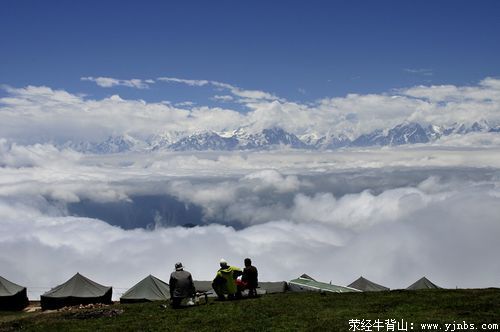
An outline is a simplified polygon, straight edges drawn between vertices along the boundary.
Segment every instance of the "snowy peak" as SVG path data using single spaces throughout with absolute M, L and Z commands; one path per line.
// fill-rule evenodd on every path
M 76 151 L 87 153 L 103 154 L 120 153 L 129 151 L 134 150 L 139 150 L 145 147 L 146 143 L 125 134 L 126 135 L 114 136 L 110 136 L 105 140 L 101 142 L 68 142 L 62 147 L 70 148 Z
M 289 133 L 284 130 L 280 128 L 274 128 L 270 129 L 265 129 L 261 132 L 266 141 L 268 145 L 273 145 L 288 146 L 292 148 L 296 148 L 301 149 L 307 147 L 296 135 Z
M 148 138 L 147 143 L 151 150 L 155 151 L 158 150 L 164 149 L 168 149 L 169 146 L 177 141 L 182 137 L 186 136 L 186 133 L 175 131 L 169 132 L 171 131 L 167 131 L 165 132 L 157 135 L 151 136 L 153 137 Z
M 368 134 L 364 134 L 355 139 L 350 145 L 351 146 L 357 146 L 361 147 L 368 146 L 373 146 L 377 145 L 381 146 L 384 145 L 388 145 L 389 140 L 388 139 L 386 135 L 382 129 L 378 129 Z
M 342 134 L 338 135 L 338 136 L 330 134 L 327 135 L 322 137 L 315 142 L 317 143 L 310 145 L 313 147 L 317 149 L 335 149 L 349 146 L 352 142 L 351 141 L 346 135 Z
M 139 145 L 139 141 L 136 140 L 130 136 L 126 135 L 121 136 L 111 136 L 105 141 L 96 145 L 96 150 L 100 153 L 117 153 L 129 151 L 133 149 L 137 145 Z
M 475 132 L 481 132 L 500 133 L 500 126 L 490 127 L 486 121 L 478 121 L 471 124 L 456 123 L 450 126 L 443 126 L 431 124 L 424 128 L 419 123 L 407 122 L 398 125 L 392 128 L 375 130 L 369 133 L 363 134 L 352 140 L 344 134 L 329 133 L 323 136 L 313 133 L 307 133 L 299 136 L 277 127 L 264 129 L 259 132 L 249 132 L 242 128 L 218 133 L 211 131 L 207 131 L 189 134 L 182 132 L 168 132 L 151 137 L 145 140 L 140 140 L 129 135 L 111 136 L 101 142 L 67 142 L 62 146 L 82 152 L 102 154 L 132 151 L 162 150 L 185 151 L 207 151 L 260 150 L 281 148 L 322 150 L 348 147 L 395 146 L 409 144 L 422 144 L 438 140 L 442 137 L 450 135 L 465 135 Z
M 426 133 L 430 140 L 434 140 L 438 139 L 443 136 L 454 135 L 464 135 L 475 132 L 494 132 L 494 128 L 490 128 L 488 122 L 484 120 L 480 120 L 482 121 L 477 121 L 469 125 L 462 123 L 455 123 L 449 126 L 445 126 L 429 125 L 426 130 Z
M 389 141 L 389 145 L 415 144 L 418 143 L 425 143 L 429 142 L 429 138 L 424 130 L 420 124 L 416 123 L 410 123 L 408 124 L 402 124 L 395 127 L 389 131 L 387 137 Z
M 214 132 L 204 132 L 185 137 L 174 143 L 169 146 L 169 149 L 177 151 L 196 150 L 196 151 L 213 150 L 233 150 L 237 146 L 238 142 L 236 138 L 232 137 L 222 137 Z
M 227 133 L 220 134 L 213 132 L 206 132 L 187 136 L 170 145 L 169 149 L 178 151 L 195 150 L 224 150 L 222 151 L 235 150 L 260 149 L 271 148 L 275 146 L 284 146 L 298 149 L 308 147 L 295 135 L 287 132 L 280 128 L 263 129 L 262 132 L 254 134 L 248 133 L 241 129 L 235 131 L 230 135 Z

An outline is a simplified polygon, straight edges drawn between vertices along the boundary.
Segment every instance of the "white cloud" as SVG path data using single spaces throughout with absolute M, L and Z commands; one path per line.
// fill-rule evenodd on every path
M 116 95 L 106 98 L 94 100 L 88 97 L 46 87 L 5 88 L 6 96 L 0 98 L 0 131 L 3 137 L 24 144 L 75 141 L 100 141 L 110 136 L 126 134 L 143 139 L 161 133 L 169 134 L 175 132 L 185 134 L 210 130 L 215 131 L 230 131 L 240 128 L 253 132 L 272 127 L 279 127 L 296 134 L 337 135 L 341 133 L 353 138 L 376 129 L 393 127 L 406 121 L 426 124 L 449 125 L 456 123 L 471 124 L 482 119 L 493 125 L 500 125 L 500 86 L 498 78 L 487 78 L 472 86 L 441 85 L 435 86 L 417 86 L 382 94 L 350 94 L 344 97 L 326 98 L 311 104 L 293 103 L 260 90 L 244 90 L 229 84 L 205 80 L 186 80 L 174 78 L 160 78 L 156 81 L 165 81 L 197 86 L 209 85 L 217 89 L 228 91 L 231 95 L 216 95 L 215 100 L 231 100 L 243 104 L 249 111 L 241 112 L 228 108 L 210 107 L 199 104 L 181 103 L 173 106 L 167 102 L 149 103 L 139 99 L 129 100 Z
M 216 95 L 212 97 L 213 100 L 225 102 L 233 101 L 235 99 L 232 96 L 228 95 Z
M 185 102 L 180 102 L 175 104 L 175 106 L 180 107 L 192 107 L 196 105 L 196 103 L 195 102 L 187 101 L 183 101 Z
M 147 103 L 142 100 L 126 100 L 117 95 L 99 100 L 88 99 L 83 96 L 75 95 L 59 90 L 55 90 L 45 87 L 28 87 L 20 89 L 7 88 L 9 96 L 0 98 L 0 131 L 4 137 L 24 144 L 43 143 L 49 142 L 62 143 L 69 141 L 82 141 L 99 142 L 110 136 L 128 134 L 142 138 L 146 138 L 152 135 L 165 132 L 190 132 L 209 129 L 220 131 L 242 120 L 243 116 L 235 111 L 218 108 L 201 107 L 190 110 L 183 109 L 163 103 Z
M 183 79 L 171 77 L 160 77 L 156 80 L 165 82 L 174 83 L 186 84 L 186 85 L 199 87 L 203 86 L 210 85 L 221 90 L 227 90 L 236 97 L 244 98 L 240 101 L 244 103 L 250 102 L 254 100 L 283 100 L 272 94 L 263 91 L 257 90 L 250 90 L 242 89 L 233 85 L 216 81 L 206 80 L 199 80 Z M 224 98 L 227 100 L 227 97 Z
M 481 148 L 488 147 L 500 146 L 500 135 L 493 133 L 483 133 L 480 132 L 476 133 L 470 133 L 466 135 L 454 135 L 446 136 L 441 138 L 437 141 L 431 144 L 436 146 L 457 147 Z
M 405 68 L 404 71 L 408 73 L 421 75 L 426 76 L 433 76 L 434 73 L 432 69 L 420 68 Z
M 153 84 L 156 82 L 151 79 L 141 80 L 143 79 L 131 79 L 125 80 L 108 77 L 94 77 L 88 76 L 90 77 L 81 77 L 81 81 L 90 81 L 96 83 L 99 87 L 109 88 L 117 86 L 122 86 L 140 89 L 149 89 L 149 84 Z
M 424 208 L 426 201 L 425 195 L 419 191 L 412 188 L 399 188 L 386 191 L 378 195 L 374 195 L 368 191 L 364 191 L 358 194 L 346 195 L 337 200 L 331 193 L 317 193 L 312 198 L 299 193 L 295 198 L 292 218 L 298 222 L 304 221 L 329 223 L 350 229 L 365 229 L 379 223 L 392 222 L 402 219 L 416 210 Z
M 183 79 L 171 77 L 160 77 L 156 79 L 158 80 L 156 81 L 168 82 L 185 84 L 191 86 L 204 86 L 209 84 L 213 81 L 203 80 L 199 80 Z
M 296 176 L 292 175 L 284 176 L 275 170 L 261 170 L 263 171 L 254 172 L 249 174 L 242 178 L 242 181 L 247 182 L 252 182 L 252 187 L 254 191 L 268 190 L 270 189 L 274 190 L 279 193 L 292 192 L 298 190 L 300 186 L 300 182 Z
M 438 103 L 455 103 L 459 105 L 464 102 L 478 102 L 478 103 L 495 101 L 496 102 L 500 101 L 500 86 L 498 79 L 490 78 L 485 78 L 484 80 L 480 81 L 478 85 L 474 86 L 437 85 L 429 86 L 418 86 L 401 90 L 401 93 L 406 96 L 427 100 Z

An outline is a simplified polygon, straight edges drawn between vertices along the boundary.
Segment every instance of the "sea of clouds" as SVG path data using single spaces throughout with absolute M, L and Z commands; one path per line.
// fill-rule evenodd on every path
M 28 287 L 29 297 L 36 300 L 40 294 L 79 272 L 102 284 L 114 286 L 114 299 L 149 273 L 167 281 L 176 261 L 182 261 L 198 280 L 212 280 L 221 257 L 240 267 L 245 257 L 251 257 L 258 268 L 261 281 L 288 280 L 306 273 L 320 280 L 345 285 L 362 276 L 392 288 L 404 288 L 425 275 L 441 287 L 498 287 L 500 271 L 497 256 L 500 249 L 500 136 L 496 133 L 474 133 L 458 136 L 448 136 L 426 145 L 329 151 L 177 152 L 158 151 L 101 155 L 83 154 L 60 147 L 69 141 L 101 141 L 110 136 L 127 134 L 144 139 L 161 133 L 233 130 L 242 127 L 255 130 L 276 126 L 297 134 L 313 133 L 357 135 L 381 128 L 389 128 L 406 121 L 442 125 L 486 120 L 492 125 L 500 124 L 500 79 L 488 78 L 468 86 L 443 85 L 410 87 L 379 94 L 353 94 L 306 103 L 293 102 L 260 90 L 245 90 L 226 83 L 165 77 L 143 80 L 121 80 L 104 77 L 83 77 L 82 81 L 90 81 L 106 89 L 118 86 L 141 89 L 179 84 L 195 88 L 213 88 L 218 106 L 205 106 L 187 102 L 182 105 L 123 98 L 116 94 L 101 99 L 43 86 L 3 87 L 0 105 L 0 261 L 1 276 Z M 236 111 L 234 105 L 243 107 L 246 111 Z
M 391 288 L 404 288 L 425 275 L 441 287 L 498 287 L 500 271 L 496 256 L 500 250 L 500 150 L 496 144 L 470 148 L 470 140 L 461 145 L 424 146 L 320 152 L 289 151 L 176 153 L 169 152 L 86 155 L 44 144 L 20 145 L 0 139 L 0 264 L 3 276 L 17 283 L 28 286 L 31 299 L 79 272 L 102 284 L 115 286 L 115 298 L 150 273 L 166 281 L 176 261 L 182 261 L 198 280 L 212 280 L 221 257 L 240 267 L 245 257 L 251 257 L 258 268 L 261 281 L 288 280 L 305 273 L 324 281 L 345 286 L 361 275 Z M 172 198 L 189 209 L 198 208 L 200 217 L 196 227 L 182 227 L 183 220 L 164 221 L 163 214 L 153 211 L 149 227 L 126 228 L 103 218 L 90 218 L 92 211 L 73 213 L 70 207 L 83 202 L 95 202 L 103 205 L 120 203 L 137 204 L 137 198 L 147 196 Z

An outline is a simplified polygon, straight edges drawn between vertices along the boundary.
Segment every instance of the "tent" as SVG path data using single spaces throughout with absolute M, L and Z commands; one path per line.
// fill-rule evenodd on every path
M 337 293 L 354 292 L 361 292 L 358 290 L 353 288 L 340 286 L 322 282 L 317 281 L 311 278 L 305 278 L 301 276 L 299 278 L 291 280 L 288 284 L 288 288 L 290 291 L 301 292 L 313 291 L 320 292 L 333 292 Z
M 386 291 L 390 290 L 390 289 L 384 286 L 375 283 L 369 280 L 364 278 L 362 276 L 347 286 L 349 287 L 357 289 L 365 292 L 374 291 Z
M 120 301 L 122 303 L 144 302 L 151 301 L 167 301 L 170 297 L 169 285 L 163 281 L 151 275 L 150 275 L 140 281 L 134 286 L 127 291 L 121 296 Z
M 193 281 L 196 291 L 199 292 L 208 292 L 207 297 L 217 297 L 216 293 L 215 292 L 212 287 L 212 281 L 201 281 L 195 280 Z
M 305 274 L 303 274 L 298 278 L 303 278 L 312 280 L 316 280 L 315 279 L 304 273 Z
M 0 310 L 20 310 L 26 307 L 29 303 L 27 295 L 27 291 L 26 287 L 21 286 L 14 283 L 0 276 Z
M 212 286 L 212 281 L 201 281 L 195 280 L 193 281 L 196 291 L 201 292 L 213 291 Z
M 287 283 L 284 281 L 280 281 L 276 282 L 259 282 L 257 291 L 261 290 L 266 294 L 282 293 L 286 291 L 288 288 Z
M 425 277 L 422 277 L 422 278 L 418 280 L 407 288 L 407 290 L 412 290 L 431 289 L 437 289 L 441 288 L 433 283 Z
M 77 273 L 70 279 L 64 283 L 52 289 L 41 296 L 41 304 L 42 310 L 51 309 L 57 309 L 66 306 L 71 306 L 81 304 L 102 303 L 111 304 L 112 290 L 113 288 L 101 285 Z
M 266 294 L 281 293 L 287 291 L 287 284 L 285 281 L 273 282 L 260 282 L 259 280 L 257 291 L 258 295 Z M 198 281 L 194 280 L 195 289 L 199 292 L 212 292 L 207 297 L 216 297 L 216 293 L 212 288 L 212 281 Z

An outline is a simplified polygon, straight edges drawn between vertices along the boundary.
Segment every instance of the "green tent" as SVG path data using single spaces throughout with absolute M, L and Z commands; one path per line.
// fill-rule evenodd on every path
M 111 304 L 112 290 L 113 288 L 101 285 L 77 273 L 70 279 L 64 283 L 52 289 L 41 296 L 41 304 L 42 310 L 51 309 L 57 309 L 66 306 L 72 306 L 81 304 L 102 303 Z
M 437 289 L 441 288 L 433 283 L 425 277 L 422 277 L 422 278 L 418 280 L 407 288 L 407 290 L 413 290 L 432 289 Z
M 317 281 L 309 277 L 305 278 L 301 276 L 301 277 L 288 281 L 288 288 L 290 291 L 301 292 L 313 291 L 320 292 L 333 292 L 337 293 L 354 292 L 361 292 L 358 290 L 353 288 L 340 286 L 322 282 Z
M 120 301 L 122 303 L 146 302 L 151 301 L 167 301 L 170 297 L 169 285 L 163 281 L 151 275 L 150 275 L 140 281 L 121 296 Z
M 29 304 L 26 287 L 21 286 L 14 283 L 0 276 L 0 310 L 20 310 L 24 308 Z
M 384 286 L 375 283 L 369 280 L 364 278 L 362 276 L 347 286 L 349 287 L 357 289 L 365 292 L 374 291 L 386 291 L 390 290 L 390 289 Z

